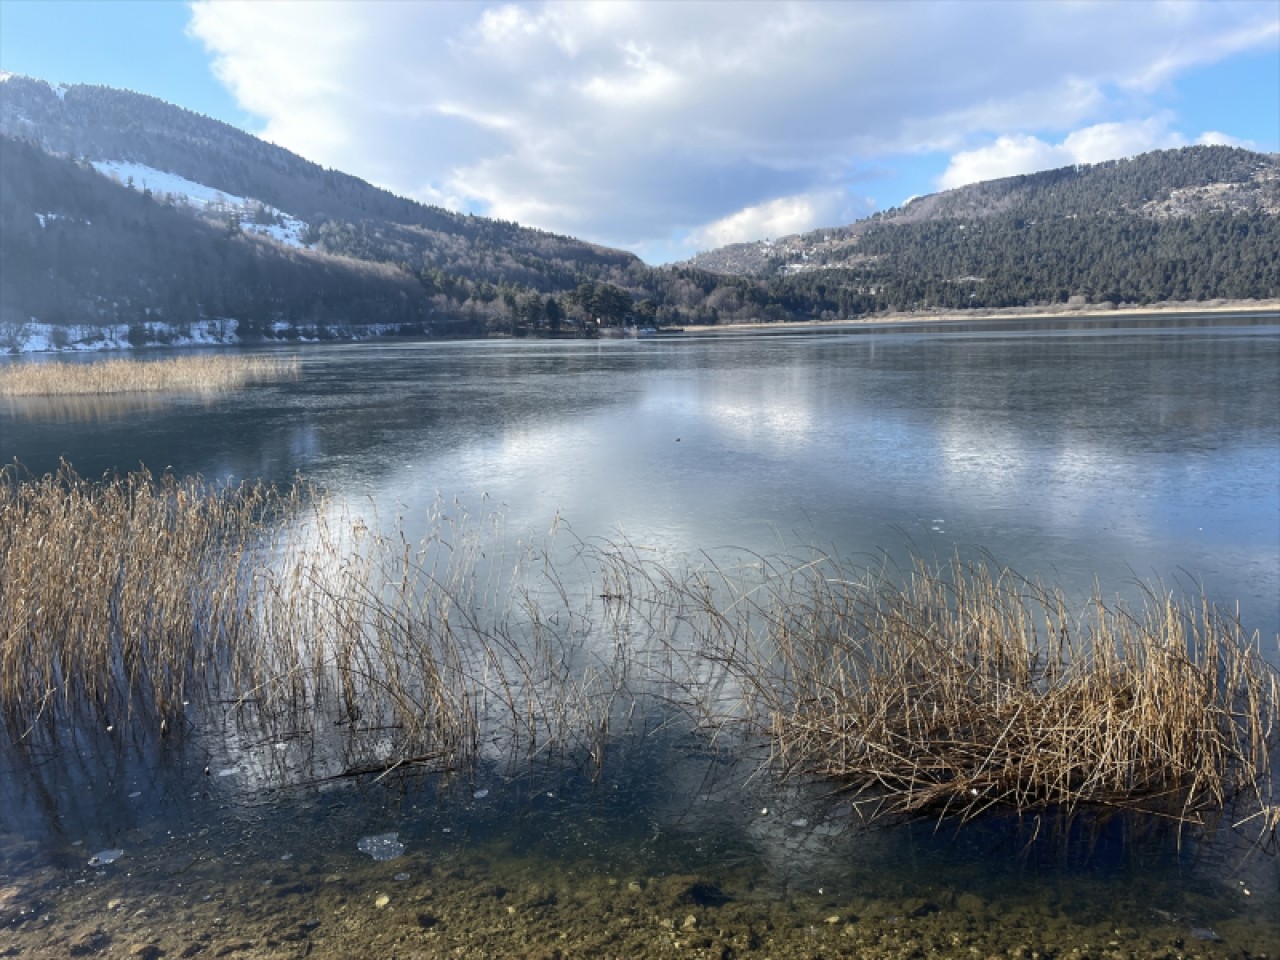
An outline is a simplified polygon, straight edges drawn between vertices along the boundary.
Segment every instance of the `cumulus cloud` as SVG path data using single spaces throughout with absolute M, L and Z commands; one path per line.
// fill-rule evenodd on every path
M 1247 2 L 1125 3 L 1060 2 L 935 4 L 787 2 L 545 2 L 521 4 L 382 0 L 273 3 L 194 0 L 189 30 L 206 46 L 217 74 L 247 110 L 263 119 L 261 134 L 317 162 L 349 171 L 395 191 L 643 252 L 682 232 L 690 245 L 709 238 L 816 225 L 810 218 L 860 205 L 857 169 L 895 154 L 944 151 L 973 168 L 1021 154 L 1051 153 L 1080 133 L 1073 148 L 1089 154 L 1088 136 L 1113 142 L 1128 130 L 1103 130 L 1115 107 L 1148 95 L 1183 69 L 1274 43 L 1279 18 L 1271 5 Z M 994 138 L 988 147 L 972 150 L 976 138 Z
M 779 198 L 746 208 L 694 230 L 690 233 L 689 242 L 698 249 L 709 249 L 729 244 L 800 233 L 820 226 L 840 223 L 853 218 L 848 209 L 848 199 L 843 191 L 829 191 L 824 193 L 804 194 Z M 870 213 L 870 209 L 862 209 L 859 214 Z
M 1185 146 L 1187 138 L 1169 127 L 1169 116 L 1163 116 L 1132 123 L 1112 122 L 1097 124 L 1072 132 L 1059 143 L 1053 144 L 1030 135 L 1006 135 L 985 146 L 955 154 L 937 183 L 941 189 L 948 189 L 975 182 L 1083 163 L 1093 163 L 1130 156 L 1153 150 Z
M 1234 137 L 1220 131 L 1213 130 L 1204 132 L 1196 141 L 1199 145 L 1214 145 L 1227 146 L 1253 150 L 1257 150 L 1258 146 L 1254 141 Z

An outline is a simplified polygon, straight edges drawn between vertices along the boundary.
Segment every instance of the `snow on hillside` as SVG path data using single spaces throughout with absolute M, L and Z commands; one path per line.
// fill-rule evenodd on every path
M 54 325 L 33 320 L 26 324 L 0 326 L 0 353 L 93 352 L 132 349 L 129 324 L 98 325 Z M 189 325 L 180 331 L 163 322 L 149 321 L 143 325 L 149 338 L 173 346 L 197 346 L 235 344 L 240 342 L 237 333 L 238 323 L 234 320 L 228 319 Z
M 148 347 L 193 347 L 238 345 L 244 343 L 239 336 L 239 322 L 231 318 L 223 318 L 176 326 L 161 320 L 149 320 L 136 324 L 91 325 L 87 324 L 50 324 L 33 319 L 22 324 L 0 323 L 0 356 L 39 353 L 74 353 L 133 350 L 139 346 L 139 338 Z M 313 343 L 333 338 L 333 332 L 326 332 L 314 324 L 294 325 L 281 321 L 271 323 L 271 336 L 278 340 L 302 343 Z M 340 339 L 355 341 L 406 335 L 397 323 L 371 323 L 344 328 Z M 259 344 L 260 338 L 254 337 L 250 342 Z
M 236 214 L 240 219 L 240 226 L 245 232 L 267 237 L 289 246 L 306 247 L 302 239 L 308 229 L 308 224 L 275 208 L 257 201 L 227 193 L 187 179 L 179 175 L 155 169 L 143 164 L 115 161 L 93 161 L 92 166 L 106 176 L 140 191 L 148 189 L 158 198 L 170 198 L 177 203 L 184 203 L 210 213 Z M 278 223 L 257 223 L 252 219 L 260 209 Z

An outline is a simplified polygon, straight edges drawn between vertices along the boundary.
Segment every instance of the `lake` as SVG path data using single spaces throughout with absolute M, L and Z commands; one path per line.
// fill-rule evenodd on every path
M 0 457 L 41 474 L 67 458 L 86 477 L 145 466 L 218 480 L 307 478 L 352 506 L 423 533 L 432 514 L 466 518 L 486 556 L 616 544 L 665 569 L 724 569 L 766 558 L 836 555 L 855 567 L 983 559 L 1059 585 L 1075 603 L 1094 591 L 1135 604 L 1157 584 L 1233 608 L 1275 661 L 1280 624 L 1280 325 L 1265 316 L 966 323 L 602 341 L 416 342 L 288 347 L 302 361 L 302 376 L 225 395 L 104 404 L 0 401 Z M 153 956 L 650 956 L 1043 956 L 1280 955 L 1280 869 L 1225 828 L 1211 844 L 1122 821 L 1062 830 L 1025 822 L 863 831 L 828 784 L 772 780 L 751 748 L 718 750 L 695 732 L 660 718 L 635 721 L 594 769 L 550 761 L 513 768 L 494 754 L 458 775 L 324 780 L 323 749 L 288 741 L 255 744 L 233 720 L 202 715 L 203 728 L 178 745 L 97 730 L 68 731 L 57 756 L 8 749 L 0 762 L 0 955 L 7 936 L 24 956 L 157 949 Z

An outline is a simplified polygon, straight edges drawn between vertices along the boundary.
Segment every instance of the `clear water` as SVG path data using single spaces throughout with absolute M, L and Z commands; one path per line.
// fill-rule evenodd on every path
M 504 537 L 536 540 L 559 522 L 584 539 L 624 539 L 662 560 L 781 553 L 812 545 L 854 561 L 984 555 L 1083 595 L 1098 581 L 1105 593 L 1138 597 L 1138 582 L 1159 579 L 1240 607 L 1242 621 L 1272 639 L 1280 632 L 1280 328 L 1273 317 L 1246 324 L 1076 323 L 1057 329 L 996 324 L 867 332 L 683 338 L 669 341 L 414 343 L 297 348 L 303 377 L 212 399 L 174 397 L 141 407 L 0 404 L 0 457 L 43 472 L 65 457 L 87 476 L 145 465 L 217 478 L 290 480 L 298 471 L 344 497 L 368 496 L 414 523 L 440 496 L 481 516 L 501 515 Z M 730 758 L 679 732 L 638 734 L 611 755 L 601 774 L 549 763 L 544 770 L 485 768 L 459 776 L 314 783 L 315 763 L 297 744 L 255 744 L 244 732 L 208 729 L 158 750 L 147 735 L 71 732 L 57 756 L 0 751 L 0 955 L 8 936 L 24 956 L 156 946 L 170 955 L 240 946 L 249 955 L 549 955 L 654 956 L 679 948 L 708 956 L 913 955 L 1033 954 L 1140 956 L 1280 954 L 1280 870 L 1224 832 L 1210 844 L 1117 822 L 1064 837 L 1047 823 L 862 833 L 821 786 L 782 788 L 757 772 L 758 757 Z M 393 833 L 405 854 L 383 862 Z

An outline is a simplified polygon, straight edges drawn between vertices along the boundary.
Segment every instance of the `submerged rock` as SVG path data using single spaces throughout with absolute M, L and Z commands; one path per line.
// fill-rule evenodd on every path
M 67 949 L 69 954 L 74 957 L 86 956 L 100 952 L 106 949 L 111 944 L 111 937 L 99 926 L 91 931 L 85 933 L 70 942 Z
M 720 907 L 731 900 L 718 884 L 707 881 L 695 881 L 688 886 L 676 897 L 679 903 L 700 906 Z

